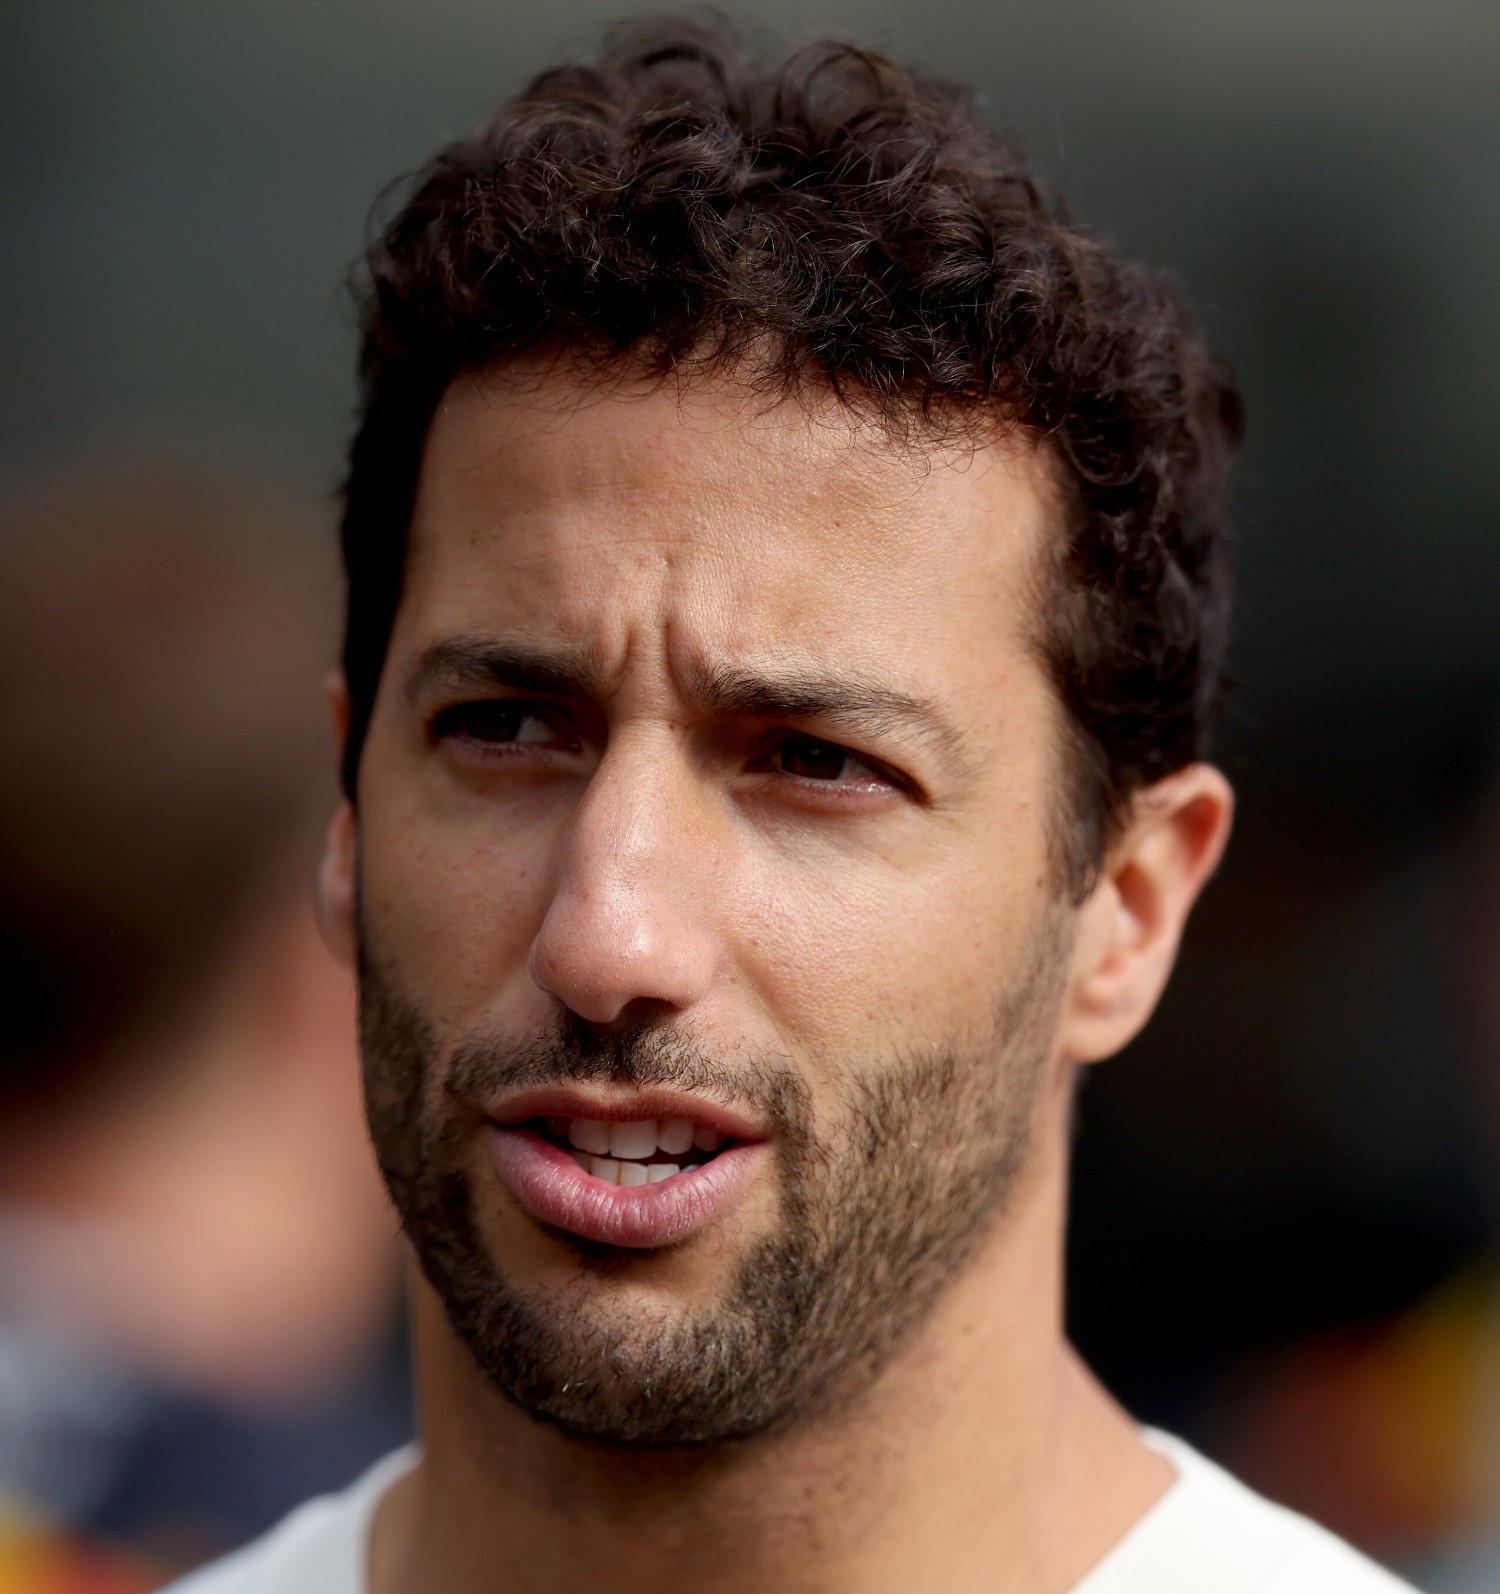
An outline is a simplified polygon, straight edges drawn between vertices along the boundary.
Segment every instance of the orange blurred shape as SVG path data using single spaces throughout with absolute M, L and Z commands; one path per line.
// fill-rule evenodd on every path
M 164 1574 L 120 1552 L 69 1535 L 47 1519 L 8 1502 L 0 1501 L 0 1594 L 145 1594 L 161 1585 Z
M 1483 1267 L 1456 1275 L 1409 1311 L 1382 1325 L 1323 1335 L 1282 1356 L 1235 1427 L 1227 1452 L 1246 1480 L 1379 1556 L 1419 1554 L 1492 1523 L 1497 1502 L 1485 1431 L 1495 1416 L 1497 1354 L 1500 1350 L 1500 1294 L 1495 1277 Z

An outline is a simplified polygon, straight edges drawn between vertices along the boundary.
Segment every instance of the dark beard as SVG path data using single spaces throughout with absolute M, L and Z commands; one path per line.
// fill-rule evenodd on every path
M 985 1040 L 848 1072 L 835 1139 L 818 1137 L 806 1084 L 785 1064 L 731 1066 L 698 1052 L 667 1024 L 607 1032 L 567 1014 L 554 1034 L 512 1049 L 475 1036 L 458 1047 L 441 1082 L 434 1031 L 419 1007 L 400 993 L 361 935 L 360 1023 L 368 1120 L 382 1172 L 421 1267 L 481 1372 L 497 1391 L 534 1416 L 591 1439 L 629 1445 L 697 1445 L 747 1436 L 818 1415 L 868 1385 L 966 1262 L 977 1241 L 1004 1207 L 1023 1164 L 1062 987 L 1065 933 L 1054 915 Z M 723 1300 L 694 1314 L 633 1310 L 602 1299 L 588 1284 L 642 1256 L 567 1236 L 583 1276 L 568 1296 L 511 1283 L 480 1232 L 471 1171 L 483 1119 L 477 1103 L 506 1090 L 564 1080 L 670 1086 L 749 1110 L 773 1127 L 779 1206 L 777 1227 L 744 1257 Z

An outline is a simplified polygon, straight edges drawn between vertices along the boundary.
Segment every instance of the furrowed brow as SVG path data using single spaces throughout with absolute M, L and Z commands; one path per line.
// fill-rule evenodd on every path
M 420 655 L 405 677 L 404 692 L 410 703 L 425 689 L 437 684 L 452 689 L 484 689 L 498 687 L 563 695 L 601 695 L 599 676 L 589 661 L 558 656 L 518 644 L 482 638 L 458 637 L 435 643 Z
M 800 671 L 783 673 L 741 670 L 730 666 L 713 666 L 698 673 L 692 685 L 705 707 L 724 713 L 766 719 L 827 720 L 856 732 L 921 742 L 956 760 L 964 754 L 964 738 L 934 704 L 879 682 L 855 677 L 838 677 Z
M 824 721 L 850 732 L 924 744 L 961 766 L 970 760 L 966 740 L 933 703 L 868 678 L 829 675 L 800 670 L 779 672 L 715 665 L 691 672 L 690 695 L 707 711 L 767 720 Z M 460 636 L 433 644 L 418 657 L 403 681 L 404 694 L 413 703 L 429 687 L 482 690 L 498 687 L 566 696 L 580 695 L 599 700 L 608 695 L 601 673 L 589 659 L 556 654 L 497 639 Z

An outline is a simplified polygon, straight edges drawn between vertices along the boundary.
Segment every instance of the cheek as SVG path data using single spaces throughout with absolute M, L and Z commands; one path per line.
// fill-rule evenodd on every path
M 496 1018 L 515 990 L 536 995 L 526 972 L 527 958 L 547 905 L 546 843 L 529 828 L 434 823 L 421 813 L 392 809 L 374 813 L 363 822 L 362 873 L 365 926 L 379 951 L 441 1031 L 466 1034 Z
M 976 847 L 955 842 L 925 850 L 921 861 L 870 857 L 825 860 L 819 868 L 789 866 L 785 859 L 763 859 L 748 872 L 741 960 L 791 1052 L 855 1060 L 863 1051 L 949 1040 L 958 1034 L 989 1029 L 1009 972 L 1024 962 L 1030 950 L 1027 939 L 1048 896 L 1048 878 L 1029 855 L 1033 848 Z

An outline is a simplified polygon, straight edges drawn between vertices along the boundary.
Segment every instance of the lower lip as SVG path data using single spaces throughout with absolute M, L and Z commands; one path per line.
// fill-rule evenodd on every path
M 534 1218 L 593 1242 L 636 1249 L 652 1249 L 674 1244 L 707 1227 L 735 1201 L 765 1150 L 763 1144 L 743 1144 L 726 1148 L 695 1171 L 680 1173 L 658 1184 L 628 1187 L 608 1184 L 583 1170 L 570 1153 L 526 1126 L 486 1125 L 491 1151 L 503 1180 Z

